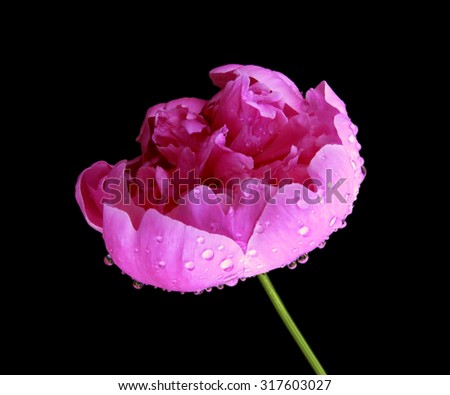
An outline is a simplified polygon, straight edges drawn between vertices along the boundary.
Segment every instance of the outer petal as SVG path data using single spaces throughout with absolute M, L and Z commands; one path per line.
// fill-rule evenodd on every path
M 126 273 L 139 282 L 156 286 L 168 290 L 184 292 L 193 292 L 223 284 L 235 285 L 244 272 L 243 253 L 239 245 L 229 238 L 221 235 L 213 234 L 191 227 L 151 209 L 146 212 L 137 230 L 133 227 L 129 215 L 121 209 L 105 206 L 104 211 L 104 230 L 103 234 L 106 245 L 115 263 Z
M 284 186 L 275 197 L 275 203 L 267 205 L 263 212 L 257 225 L 260 231 L 254 232 L 249 242 L 245 264 L 245 276 L 253 276 L 288 264 L 300 256 L 316 248 L 318 244 L 327 239 L 333 231 L 342 226 L 342 221 L 351 212 L 353 203 L 358 193 L 361 180 L 361 171 L 353 169 L 349 152 L 345 147 L 338 145 L 326 145 L 314 157 L 308 170 L 311 176 L 319 181 L 322 186 L 317 192 L 312 192 L 300 184 L 292 184 Z M 333 177 L 331 188 L 341 177 L 346 179 L 338 190 L 345 201 L 341 201 L 334 195 L 330 197 L 326 190 L 330 169 Z M 248 251 L 254 251 L 253 256 L 249 256 Z
M 103 229 L 103 211 L 105 199 L 112 199 L 109 204 L 119 207 L 128 212 L 134 225 L 138 226 L 141 218 L 144 212 L 143 208 L 136 205 L 129 194 L 125 179 L 127 165 L 134 167 L 137 161 L 128 161 L 123 160 L 114 166 L 109 165 L 105 162 L 98 162 L 82 172 L 78 179 L 76 186 L 76 199 L 88 223 L 95 229 L 101 233 Z M 114 180 L 114 184 L 109 189 L 110 193 L 104 189 L 104 184 L 106 180 Z
M 108 175 L 113 167 L 104 161 L 94 163 L 91 167 L 84 170 L 79 176 L 76 184 L 75 193 L 77 202 L 86 220 L 91 227 L 100 232 L 102 232 L 102 224 L 103 210 L 101 200 L 104 196 L 102 185 L 105 179 Z

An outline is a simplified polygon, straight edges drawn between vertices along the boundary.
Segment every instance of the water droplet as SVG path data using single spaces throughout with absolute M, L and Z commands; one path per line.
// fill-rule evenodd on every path
M 210 223 L 212 224 L 210 225 L 213 232 L 216 232 L 218 228 L 218 227 L 217 223 L 213 222 L 214 223 Z
M 159 235 L 159 236 L 156 237 L 156 241 L 159 243 L 161 243 L 163 241 L 163 237 Z
M 363 175 L 366 176 L 367 172 L 366 167 L 364 166 L 362 166 L 361 169 Z
M 335 216 L 330 220 L 329 225 L 330 227 L 334 226 L 335 222 L 336 224 L 337 217 Z
M 150 249 L 148 248 L 144 251 L 148 254 L 150 253 Z
M 306 226 L 301 227 L 298 231 L 298 232 L 301 236 L 306 237 L 310 235 L 310 229 Z
M 142 289 L 144 286 L 145 285 L 135 280 L 133 282 L 133 287 L 138 290 Z
M 261 224 L 257 224 L 255 228 L 255 232 L 259 234 L 262 234 L 264 232 L 264 228 Z
M 234 266 L 233 261 L 229 259 L 226 259 L 220 263 L 220 268 L 225 271 L 228 272 L 232 270 L 233 270 Z
M 298 248 L 294 248 L 292 251 L 293 253 L 297 253 L 298 252 Z
M 320 243 L 319 242 L 318 247 L 319 249 L 323 249 L 326 245 L 326 242 L 324 241 Z
M 353 169 L 356 170 L 357 166 L 355 161 L 353 160 L 351 160 L 351 164 Z
M 294 261 L 295 262 L 290 262 L 292 263 L 288 264 L 288 268 L 292 270 L 296 268 L 297 267 L 297 263 Z
M 196 291 L 195 290 L 194 295 L 201 295 L 203 292 L 203 290 L 199 290 L 201 291 Z
M 236 277 L 232 278 L 230 278 L 226 283 L 226 285 L 232 287 L 236 285 L 239 281 L 240 280 Z
M 137 253 L 139 252 L 139 250 L 136 246 L 136 248 L 134 248 L 134 252 Z
M 200 194 L 201 192 L 201 189 L 199 187 L 195 187 L 197 188 L 194 188 L 194 194 L 197 198 Z
M 210 291 L 211 293 L 212 289 L 213 288 L 209 287 L 204 290 L 209 293 Z
M 272 252 L 275 253 L 279 250 L 278 249 L 274 247 L 273 249 L 272 247 Z
M 315 241 L 311 241 L 309 244 L 309 246 L 313 246 L 317 243 Z
M 250 145 L 250 142 L 246 142 L 245 145 L 247 148 L 250 147 L 251 143 Z
M 161 261 L 158 262 L 158 267 L 163 268 L 167 267 L 166 266 L 166 262 L 165 262 L 161 260 Z
M 349 143 L 350 143 L 352 144 L 356 142 L 356 139 L 354 135 L 352 134 L 351 134 L 348 139 Z
M 256 257 L 258 254 L 259 253 L 255 250 L 253 249 L 249 251 L 248 250 L 248 255 L 252 257 Z
M 236 233 L 236 238 L 239 239 L 243 236 L 242 235 L 241 233 Z
M 271 225 L 271 222 L 270 221 L 266 221 L 265 224 L 267 227 Z
M 240 281 L 245 282 L 247 278 L 245 277 L 243 277 L 239 279 Z
M 202 254 L 202 258 L 206 260 L 210 260 L 213 259 L 214 255 L 214 251 L 211 249 L 206 249 Z
M 217 286 L 217 289 L 221 290 L 224 289 L 224 285 L 222 284 L 221 284 Z
M 195 265 L 194 262 L 190 261 L 189 261 L 185 263 L 185 268 L 190 271 L 194 270 L 195 269 Z
M 341 229 L 345 228 L 347 226 L 347 222 L 344 220 L 343 220 L 341 225 Z
M 305 264 L 309 259 L 309 255 L 307 254 L 305 254 L 301 256 L 297 259 L 297 262 L 301 264 Z
M 225 246 L 224 248 L 224 245 L 219 245 L 218 247 L 218 251 L 220 251 L 224 250 Z
M 200 238 L 199 236 L 196 240 L 198 244 L 204 244 L 205 240 L 205 238 L 200 236 Z
M 114 263 L 112 258 L 109 254 L 105 256 L 103 261 L 105 265 L 110 266 L 114 265 Z

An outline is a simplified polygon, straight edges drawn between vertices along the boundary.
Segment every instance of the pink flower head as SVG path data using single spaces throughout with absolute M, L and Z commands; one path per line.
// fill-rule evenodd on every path
M 143 154 L 132 161 L 122 161 L 113 166 L 100 161 L 81 173 L 76 186 L 77 201 L 88 223 L 102 233 L 108 250 L 115 264 L 136 281 L 173 291 L 196 292 L 216 286 L 235 285 L 239 279 L 254 276 L 289 264 L 317 247 L 345 223 L 345 218 L 350 214 L 364 176 L 363 161 L 359 154 L 360 146 L 356 139 L 357 128 L 349 119 L 344 104 L 325 82 L 307 92 L 304 98 L 293 82 L 282 74 L 256 66 L 227 65 L 210 71 L 211 80 L 221 89 L 210 101 L 186 98 L 154 106 L 148 110 L 138 138 Z

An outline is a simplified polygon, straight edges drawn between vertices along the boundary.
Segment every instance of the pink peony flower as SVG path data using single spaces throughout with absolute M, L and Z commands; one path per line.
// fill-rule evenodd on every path
M 235 285 L 240 278 L 251 277 L 287 265 L 321 245 L 334 231 L 344 226 L 346 216 L 350 214 L 364 176 L 363 161 L 359 154 L 360 146 L 356 139 L 357 128 L 349 119 L 344 104 L 325 82 L 302 96 L 295 84 L 282 74 L 256 66 L 227 65 L 210 71 L 211 80 L 221 89 L 210 101 L 186 98 L 154 106 L 148 110 L 138 138 L 143 154 L 132 161 L 122 161 L 113 166 L 100 161 L 82 172 L 76 186 L 77 201 L 88 223 L 103 234 L 106 246 L 115 264 L 136 281 L 169 290 L 198 292 L 216 286 Z

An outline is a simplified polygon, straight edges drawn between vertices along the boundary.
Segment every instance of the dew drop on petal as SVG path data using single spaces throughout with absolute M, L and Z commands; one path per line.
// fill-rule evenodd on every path
M 219 250 L 217 251 L 223 251 L 225 247 L 223 246 L 225 245 L 219 245 L 217 249 Z
M 139 252 L 139 250 L 136 246 L 136 248 L 134 248 L 134 252 L 137 253 Z
M 326 242 L 324 241 L 320 243 L 319 242 L 318 247 L 319 249 L 323 249 L 326 245 Z
M 213 259 L 214 255 L 214 251 L 211 249 L 206 249 L 202 254 L 202 258 L 206 260 L 210 260 Z
M 248 251 L 248 255 L 251 257 L 255 257 L 259 254 L 258 253 L 255 249 L 250 250 Z
M 345 228 L 347 226 L 347 222 L 344 220 L 343 220 L 341 225 L 341 229 Z
M 158 267 L 161 268 L 165 268 L 166 266 L 166 262 L 161 260 L 161 261 L 158 262 Z
M 292 251 L 293 253 L 297 253 L 298 252 L 298 248 L 294 248 Z
M 184 264 L 186 265 L 184 265 L 187 270 L 191 271 L 195 269 L 195 266 L 194 262 L 190 261 L 189 261 Z
M 212 289 L 213 288 L 209 287 L 204 290 L 209 293 L 210 291 L 211 293 Z
M 273 249 L 272 247 L 272 252 L 274 253 L 278 252 L 278 249 L 274 247 Z
M 352 134 L 351 134 L 348 139 L 349 143 L 350 143 L 352 144 L 356 142 L 356 139 L 354 135 Z
M 196 291 L 195 290 L 194 295 L 201 295 L 203 292 L 203 290 L 199 290 L 201 291 Z
M 241 239 L 242 235 L 241 233 L 236 233 L 236 239 Z
M 255 232 L 259 234 L 262 234 L 264 232 L 264 228 L 261 224 L 257 224 L 255 228 Z
M 138 290 L 142 289 L 144 286 L 145 285 L 141 283 L 135 280 L 134 280 L 132 285 L 133 285 L 134 288 Z
M 292 263 L 288 264 L 288 268 L 292 270 L 296 268 L 297 267 L 297 263 L 294 261 L 295 262 L 290 262 Z
M 330 220 L 329 225 L 330 227 L 334 226 L 335 222 L 336 224 L 337 217 L 335 216 Z
M 200 236 L 196 239 L 196 240 L 198 244 L 204 244 L 205 240 L 205 238 Z
M 247 278 L 245 277 L 243 277 L 239 279 L 240 281 L 245 282 Z
M 156 237 L 156 241 L 159 243 L 161 243 L 163 241 L 163 237 L 159 235 L 159 236 Z
M 308 203 L 306 203 L 303 199 L 299 199 L 297 202 L 297 206 L 301 209 L 306 210 L 304 209 L 308 209 L 309 206 Z
M 236 285 L 239 281 L 240 280 L 237 277 L 229 279 L 226 283 L 226 285 L 232 287 Z
M 104 264 L 108 266 L 112 266 L 114 263 L 112 258 L 109 254 L 105 256 L 103 262 L 104 260 Z
M 304 226 L 298 230 L 298 232 L 301 236 L 306 237 L 310 235 L 310 229 L 306 226 Z
M 354 170 L 356 170 L 357 166 L 355 161 L 353 160 L 352 159 L 351 164 Z
M 301 256 L 297 259 L 297 262 L 301 264 L 305 264 L 309 259 L 309 255 L 307 254 L 305 254 Z
M 366 176 L 367 172 L 366 167 L 364 166 L 362 166 L 361 169 L 363 175 Z
M 220 263 L 220 268 L 225 271 L 228 272 L 232 270 L 233 270 L 234 266 L 233 261 L 229 259 L 226 259 Z
M 221 284 L 217 286 L 217 289 L 221 290 L 224 289 L 224 285 L 222 284 Z
M 270 221 L 266 221 L 265 224 L 267 227 L 271 225 L 271 222 Z
M 150 249 L 147 248 L 145 251 L 148 255 L 150 253 Z

